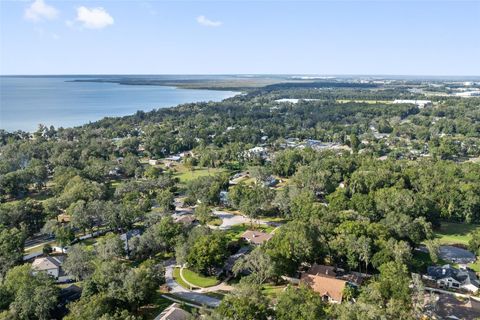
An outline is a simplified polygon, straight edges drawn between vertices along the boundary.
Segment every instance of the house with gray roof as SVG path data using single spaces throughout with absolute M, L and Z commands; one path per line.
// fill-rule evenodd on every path
M 477 293 L 480 287 L 480 282 L 477 277 L 474 271 L 467 268 L 457 269 L 448 264 L 443 266 L 431 266 L 427 268 L 427 279 L 434 280 L 440 288 L 454 289 L 463 290 L 474 293 Z
M 62 274 L 61 267 L 66 256 L 62 255 L 60 256 L 48 256 L 35 259 L 32 264 L 33 273 L 35 274 L 38 272 L 44 272 L 56 279 L 58 279 Z

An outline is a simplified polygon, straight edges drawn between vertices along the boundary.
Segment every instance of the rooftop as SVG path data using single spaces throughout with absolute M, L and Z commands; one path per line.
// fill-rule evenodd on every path
M 262 244 L 266 242 L 272 238 L 271 234 L 258 231 L 246 230 L 241 236 L 241 238 L 243 238 L 249 242 L 255 244 Z
M 343 295 L 343 291 L 347 284 L 347 281 L 335 278 L 328 275 L 320 274 L 314 274 L 304 273 L 301 277 L 301 281 L 311 287 L 314 291 L 318 293 L 323 297 L 328 297 L 328 299 L 334 302 L 342 303 Z
M 63 256 L 48 256 L 40 258 L 35 259 L 33 263 L 32 264 L 32 268 L 33 268 L 40 271 L 44 270 L 59 269 L 62 264 L 65 258 L 65 256 L 61 255 Z
M 185 320 L 189 318 L 190 314 L 184 310 L 179 307 L 181 306 L 177 303 L 173 303 L 154 319 L 156 320 Z

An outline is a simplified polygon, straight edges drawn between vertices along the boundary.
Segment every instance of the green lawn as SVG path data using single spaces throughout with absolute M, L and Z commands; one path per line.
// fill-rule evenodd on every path
M 189 285 L 183 281 L 181 277 L 180 276 L 180 268 L 174 268 L 173 273 L 173 277 L 174 279 L 178 284 L 186 289 L 190 290 L 191 289 Z
M 196 179 L 203 176 L 208 176 L 215 175 L 219 173 L 225 172 L 227 171 L 226 169 L 218 168 L 194 168 L 193 170 L 189 170 L 185 169 L 182 165 L 175 166 L 176 172 L 174 173 L 174 177 L 179 178 L 180 182 L 183 183 Z
M 208 223 L 208 225 L 213 226 L 220 226 L 223 222 L 223 220 L 219 218 L 215 218 L 211 220 Z
M 475 261 L 477 262 L 471 263 L 467 266 L 476 272 L 479 273 L 480 273 L 480 260 Z
M 264 284 L 262 287 L 262 292 L 267 296 L 271 298 L 277 298 L 278 295 L 284 290 L 286 286 L 284 285 L 278 285 L 268 284 Z
M 441 227 L 437 230 L 435 230 L 435 236 L 439 240 L 441 244 L 460 244 L 467 245 L 470 238 L 469 233 L 476 229 L 480 227 L 479 225 L 469 224 L 456 223 L 446 222 L 442 222 Z
M 182 272 L 185 279 L 185 280 L 194 285 L 200 287 L 210 287 L 215 285 L 219 283 L 219 280 L 215 277 L 207 277 L 197 273 L 188 269 L 184 268 Z
M 47 242 L 44 244 L 32 247 L 31 246 L 28 250 L 24 250 L 24 254 L 29 254 L 38 252 L 42 252 L 45 244 L 51 244 L 49 245 L 53 247 L 58 245 L 57 244 L 54 240 Z

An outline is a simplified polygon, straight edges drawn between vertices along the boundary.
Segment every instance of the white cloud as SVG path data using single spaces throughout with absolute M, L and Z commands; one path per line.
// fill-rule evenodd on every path
M 77 14 L 76 21 L 80 22 L 83 27 L 91 29 L 101 29 L 110 25 L 114 24 L 114 19 L 104 8 L 100 7 L 92 8 L 88 8 L 83 6 L 77 7 Z
M 49 20 L 55 19 L 58 15 L 58 11 L 55 7 L 48 5 L 42 0 L 36 0 L 25 10 L 24 15 L 25 18 L 32 21 Z
M 206 17 L 202 15 L 196 18 L 197 22 L 201 25 L 209 27 L 218 27 L 222 25 L 222 22 L 220 21 L 215 21 L 211 20 Z

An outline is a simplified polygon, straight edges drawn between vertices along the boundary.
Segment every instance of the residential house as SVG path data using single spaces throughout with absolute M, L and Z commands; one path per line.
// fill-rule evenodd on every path
M 259 146 L 255 147 L 254 147 L 245 151 L 244 154 L 245 157 L 250 159 L 255 158 L 267 159 L 269 155 L 268 156 L 268 152 L 267 148 Z
M 343 299 L 343 292 L 347 286 L 355 287 L 359 287 L 369 275 L 356 272 L 345 272 L 345 270 L 331 266 L 313 264 L 309 270 L 301 275 L 300 281 L 308 285 L 316 292 L 320 294 L 325 301 L 333 303 L 341 303 Z
M 347 281 L 345 280 L 338 279 L 333 276 L 328 275 L 324 274 L 317 274 L 303 273 L 301 277 L 301 281 L 311 287 L 313 291 L 319 293 L 324 301 L 334 303 L 341 303 L 343 299 L 343 293 L 347 285 Z
M 232 271 L 233 267 L 238 260 L 246 255 L 251 249 L 249 246 L 242 246 L 236 253 L 230 256 L 229 257 L 225 263 L 224 266 L 223 270 L 228 274 L 232 274 Z
M 263 181 L 262 182 L 264 187 L 273 187 L 279 183 L 279 181 L 273 176 L 269 176 Z
M 172 161 L 177 162 L 181 160 L 181 157 L 178 155 L 171 155 L 173 156 L 166 157 L 165 160 L 168 161 Z
M 443 266 L 431 266 L 427 268 L 427 275 L 425 278 L 435 281 L 440 288 L 455 289 L 463 290 L 474 293 L 477 293 L 480 287 L 480 282 L 475 273 L 475 272 L 467 268 L 461 269 L 457 269 L 448 264 Z
M 248 242 L 255 245 L 260 245 L 270 240 L 273 236 L 272 234 L 262 232 L 258 231 L 247 230 L 240 236 Z
M 165 309 L 162 313 L 157 316 L 154 320 L 186 320 L 190 318 L 190 313 L 180 308 L 180 305 L 177 303 L 172 303 L 170 306 Z
M 154 166 L 159 164 L 159 160 L 153 159 L 149 159 L 148 161 L 149 165 L 150 165 Z
M 175 222 L 184 224 L 184 226 L 188 226 L 187 227 L 191 225 L 196 221 L 196 217 L 192 214 L 184 214 L 176 217 L 174 219 Z
M 38 272 L 44 272 L 56 279 L 63 275 L 61 267 L 65 259 L 65 255 L 59 255 L 57 256 L 48 256 L 35 259 L 32 264 L 33 273 L 35 274 Z

